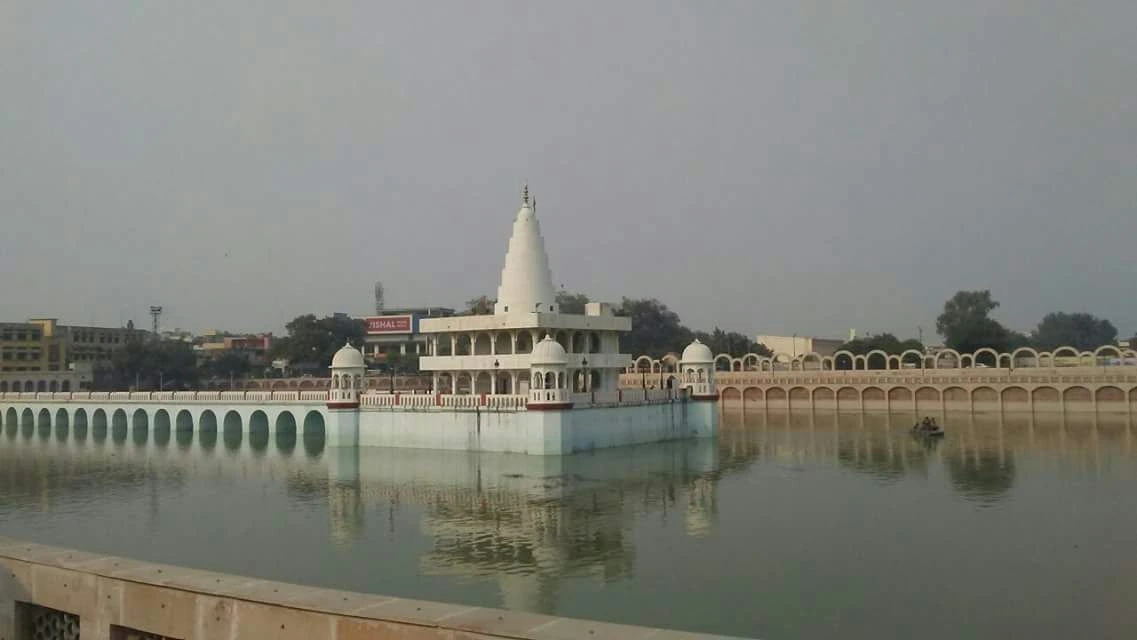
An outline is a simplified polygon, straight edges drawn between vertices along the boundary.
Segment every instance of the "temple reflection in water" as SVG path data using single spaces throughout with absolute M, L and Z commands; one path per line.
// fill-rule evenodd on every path
M 549 457 L 380 449 L 330 449 L 325 453 L 333 539 L 341 543 L 349 542 L 364 530 L 366 509 L 400 510 L 405 504 L 422 506 L 421 532 L 432 540 L 432 548 L 421 556 L 419 566 L 421 574 L 496 579 L 503 595 L 503 607 L 527 610 L 553 610 L 557 582 L 562 578 L 591 576 L 608 581 L 626 577 L 634 572 L 635 551 L 626 534 L 634 517 L 645 513 L 682 518 L 688 535 L 704 535 L 713 528 L 715 515 L 716 446 L 712 440 L 698 440 L 659 444 L 566 457 Z

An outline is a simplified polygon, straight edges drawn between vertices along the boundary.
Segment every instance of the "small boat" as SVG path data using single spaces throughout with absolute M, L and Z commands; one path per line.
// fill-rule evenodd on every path
M 946 434 L 943 429 L 937 425 L 934 424 L 930 426 L 918 423 L 912 427 L 911 432 L 915 435 L 927 437 L 942 437 Z

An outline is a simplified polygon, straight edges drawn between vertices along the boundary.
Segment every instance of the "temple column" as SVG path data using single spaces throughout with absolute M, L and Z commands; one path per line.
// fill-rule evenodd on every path
M 457 395 L 458 389 L 458 377 L 457 373 L 452 371 L 451 374 L 451 395 Z
M 457 339 L 456 335 L 452 334 L 450 337 L 451 344 L 450 355 L 456 355 Z
M 517 354 L 517 331 L 510 331 L 511 347 L 511 353 Z
M 496 346 L 496 333 L 490 333 L 489 337 L 490 341 L 490 355 L 497 355 Z

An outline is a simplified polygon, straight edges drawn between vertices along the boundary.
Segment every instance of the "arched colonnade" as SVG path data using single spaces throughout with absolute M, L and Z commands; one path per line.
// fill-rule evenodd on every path
M 1101 412 L 1137 414 L 1137 386 L 1130 384 L 1012 384 L 1004 386 L 985 384 L 967 384 L 942 386 L 836 385 L 764 385 L 744 386 L 728 385 L 720 388 L 720 400 L 724 408 L 757 408 L 787 410 L 810 410 L 924 412 L 968 411 Z
M 300 406 L 296 407 L 209 405 L 146 405 L 142 406 L 90 404 L 54 404 L 11 403 L 0 406 L 0 429 L 10 433 L 20 429 L 41 429 L 72 430 L 77 436 L 92 431 L 194 432 L 232 435 L 250 434 L 280 434 L 308 438 L 323 438 L 326 434 L 326 417 L 323 409 Z

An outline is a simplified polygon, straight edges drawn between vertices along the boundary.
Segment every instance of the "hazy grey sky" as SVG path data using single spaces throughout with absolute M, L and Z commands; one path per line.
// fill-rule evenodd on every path
M 527 179 L 535 193 L 556 284 L 601 298 L 658 296 L 693 326 L 755 333 L 841 335 L 849 328 L 931 337 L 942 302 L 960 288 L 990 288 L 1002 305 L 997 317 L 1014 328 L 1029 329 L 1049 310 L 1087 311 L 1109 318 L 1128 336 L 1137 328 L 1137 2 L 1122 0 L 775 2 L 404 2 L 7 2 L 0 3 L 0 320 L 46 315 L 77 323 L 147 322 L 147 305 L 164 304 L 166 327 L 278 330 L 297 313 L 368 312 L 373 281 L 383 279 L 390 304 L 453 304 L 496 289 L 521 183 Z

